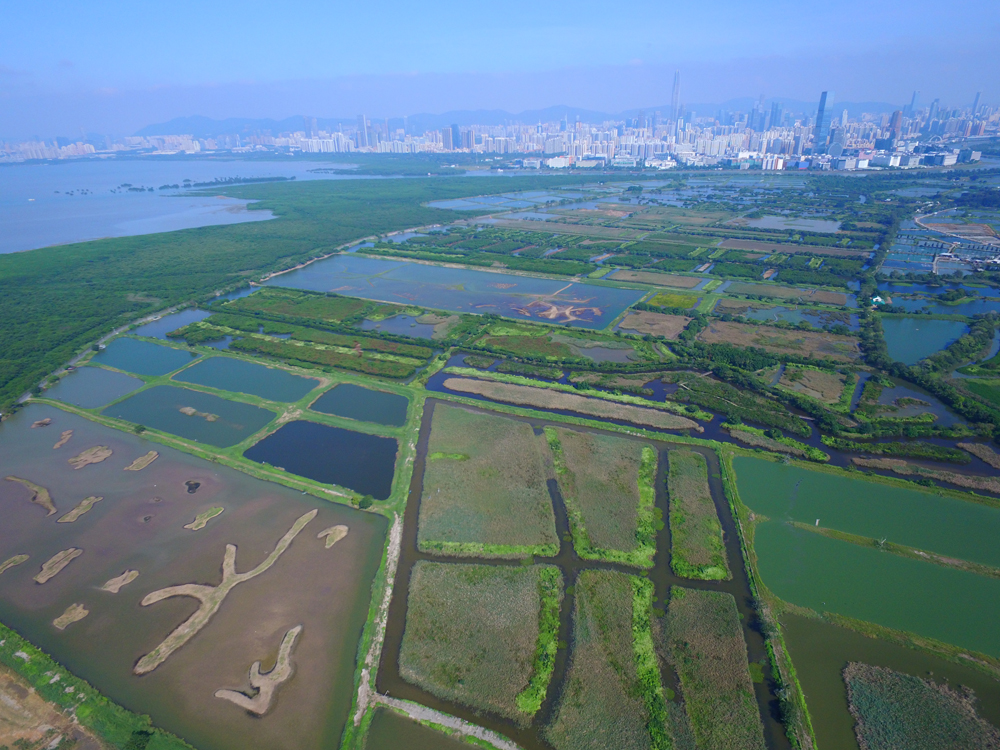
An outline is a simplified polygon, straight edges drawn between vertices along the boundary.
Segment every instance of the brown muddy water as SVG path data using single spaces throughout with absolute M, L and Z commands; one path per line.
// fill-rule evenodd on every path
M 31 493 L 19 483 L 0 480 L 0 561 L 19 554 L 30 554 L 30 560 L 0 575 L 0 619 L 117 702 L 134 711 L 151 715 L 154 723 L 177 734 L 201 750 L 242 750 L 249 747 L 301 749 L 337 746 L 350 710 L 357 645 L 367 615 L 372 580 L 379 564 L 387 527 L 384 518 L 322 501 L 100 425 L 50 406 L 30 405 L 0 427 L 0 477 L 15 475 L 48 488 L 58 511 L 53 515 L 30 501 Z M 147 594 L 168 586 L 190 583 L 219 585 L 226 544 L 237 545 L 236 570 L 245 573 L 261 563 L 297 519 L 314 508 L 319 511 L 269 570 L 235 587 L 206 626 L 155 670 L 141 677 L 133 675 L 133 665 L 197 610 L 197 600 L 178 596 L 144 607 L 139 603 Z M 278 688 L 272 710 L 258 718 L 213 694 L 221 688 L 250 691 L 248 672 L 253 661 L 262 660 L 262 672 L 271 669 L 284 633 L 298 624 L 304 627 L 292 654 L 293 676 Z M 44 585 L 33 580 L 43 562 L 72 546 L 84 552 Z M 96 445 L 109 446 L 114 454 L 104 462 L 73 470 L 67 459 Z M 60 631 L 51 623 L 73 603 L 84 604 L 90 615 Z M 56 521 L 88 495 L 105 498 L 71 524 Z M 115 595 L 99 588 L 129 568 L 140 575 Z M 349 527 L 348 535 L 328 550 L 318 533 L 340 523 Z M 226 509 L 199 531 L 183 528 L 212 506 Z M 128 464 L 153 449 L 160 457 L 142 471 L 122 471 Z M 53 449 L 63 430 L 74 431 L 67 445 Z M 31 429 L 31 424 L 48 416 L 52 425 Z
M 668 599 L 671 586 L 727 592 L 735 597 L 750 661 L 760 663 L 766 676 L 771 672 L 758 618 L 755 612 L 734 522 L 723 492 L 719 462 L 714 451 L 642 439 L 658 448 L 660 455 L 656 483 L 656 506 L 668 517 L 666 482 L 669 447 L 682 447 L 700 451 L 708 461 L 710 486 L 726 539 L 726 551 L 734 578 L 730 581 L 697 581 L 676 577 L 670 567 L 670 537 L 668 525 L 658 533 L 654 568 L 646 573 L 626 566 L 579 559 L 573 548 L 565 507 L 555 479 L 549 480 L 548 485 L 556 517 L 557 535 L 563 540 L 558 554 L 552 558 L 536 558 L 537 562 L 558 565 L 563 573 L 566 591 L 560 613 L 559 640 L 571 646 L 558 651 L 547 696 L 533 723 L 527 728 L 520 728 L 502 717 L 476 711 L 459 704 L 445 701 L 403 680 L 399 672 L 399 652 L 404 631 L 410 575 L 414 564 L 420 560 L 498 565 L 520 565 L 521 561 L 456 558 L 422 553 L 417 548 L 417 519 L 433 411 L 438 399 L 426 400 L 405 518 L 401 555 L 395 582 L 382 658 L 376 683 L 378 691 L 399 699 L 411 700 L 459 717 L 507 736 L 526 750 L 547 750 L 551 747 L 542 736 L 542 730 L 552 718 L 564 684 L 573 641 L 572 624 L 575 582 L 580 571 L 586 569 L 616 570 L 632 575 L 647 575 L 654 584 L 656 601 L 654 607 L 660 611 Z M 772 750 L 784 750 L 790 746 L 778 718 L 778 703 L 774 693 L 777 686 L 767 681 L 754 686 L 763 722 L 766 745 Z M 664 688 L 674 691 L 676 701 L 682 698 L 678 677 L 666 663 L 661 664 L 661 676 Z M 503 415 L 530 424 L 538 433 L 549 420 Z M 564 428 L 598 432 L 589 428 L 559 423 Z

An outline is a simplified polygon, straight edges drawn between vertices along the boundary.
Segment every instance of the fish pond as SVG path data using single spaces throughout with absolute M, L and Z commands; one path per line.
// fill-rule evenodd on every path
M 82 367 L 61 378 L 58 383 L 43 394 L 47 397 L 85 408 L 99 408 L 132 392 L 143 386 L 143 381 L 123 373 L 96 367 Z
M 769 518 L 771 522 L 794 521 L 838 530 L 874 539 L 884 540 L 1000 568 L 1000 547 L 995 543 L 1000 534 L 1000 509 L 937 494 L 804 469 L 762 459 L 738 456 L 732 459 L 741 500 L 752 510 Z
M 929 356 L 943 349 L 968 332 L 969 327 L 962 321 L 929 319 L 900 315 L 881 315 L 880 319 L 889 355 L 893 360 L 912 365 Z
M 286 424 L 244 452 L 245 458 L 281 468 L 289 472 L 321 483 L 338 485 L 379 500 L 386 500 L 391 492 L 398 442 L 393 438 L 381 437 L 306 421 L 295 421 Z
M 249 394 L 273 401 L 284 402 L 295 402 L 302 398 L 310 391 L 319 386 L 319 380 L 294 375 L 282 369 L 225 357 L 210 357 L 175 375 L 174 380 L 212 387 L 222 390 Z
M 455 738 L 435 729 L 420 724 L 389 709 L 380 707 L 375 710 L 365 741 L 364 750 L 470 750 L 473 746 L 463 740 Z
M 25 553 L 29 560 L 0 574 L 0 619 L 107 696 L 203 750 L 241 750 L 252 746 L 287 750 L 338 745 L 351 708 L 359 637 L 367 618 L 372 580 L 380 562 L 387 526 L 382 517 L 323 501 L 44 405 L 31 404 L 0 426 L 0 476 L 14 476 L 37 484 L 48 493 L 55 512 L 31 501 L 32 491 L 17 481 L 0 481 L 0 508 L 5 526 L 0 538 L 0 561 Z M 217 609 L 186 641 L 140 677 L 134 670 L 158 660 L 146 658 L 198 609 L 198 601 L 182 594 L 161 600 L 149 596 L 166 588 L 192 583 L 219 588 L 227 545 L 235 546 L 235 569 L 246 578 L 220 596 Z M 257 659 L 269 668 L 286 634 L 302 625 L 291 652 L 292 676 L 279 685 L 269 709 L 258 717 L 216 691 L 255 694 L 247 674 Z M 35 581 L 43 565 L 59 553 L 76 549 L 82 552 L 42 585 Z M 111 451 L 105 460 L 75 470 L 68 460 L 97 445 Z M 140 471 L 123 470 L 153 449 L 160 455 Z M 193 519 L 216 507 L 224 510 L 195 531 Z M 348 533 L 330 547 L 326 532 L 339 525 Z M 61 616 L 78 604 L 87 615 L 69 623 Z M 86 498 L 101 498 L 87 512 L 70 514 Z M 71 438 L 56 450 L 52 444 L 68 430 Z M 32 429 L 32 422 L 48 418 L 51 425 Z
M 817 328 L 824 328 L 838 324 L 846 325 L 852 331 L 859 331 L 859 322 L 857 314 L 784 306 L 771 306 L 733 300 L 720 300 L 714 311 L 718 314 L 727 313 L 763 322 L 772 322 L 783 321 L 794 324 L 805 322 Z
M 412 304 L 456 312 L 487 313 L 516 318 L 526 318 L 594 329 L 604 328 L 627 308 L 641 299 L 645 291 L 584 284 L 564 279 L 550 279 L 365 257 L 354 255 L 336 255 L 270 279 L 269 285 L 339 294 L 400 304 Z
M 131 331 L 133 335 L 167 340 L 166 334 L 190 324 L 203 320 L 209 316 L 211 312 L 195 308 L 189 308 L 167 315 L 143 325 Z
M 95 364 L 111 367 L 135 374 L 151 376 L 161 376 L 180 368 L 199 356 L 194 353 L 128 337 L 123 337 L 114 340 L 103 350 L 97 353 L 91 361 Z
M 276 415 L 271 411 L 248 404 L 227 400 L 214 395 L 173 386 L 157 386 L 136 394 L 103 410 L 105 415 L 171 433 L 187 439 L 220 447 L 230 447 L 247 439 L 267 425 Z
M 887 668 L 926 679 L 972 689 L 976 696 L 978 714 L 1000 728 L 1000 682 L 970 666 L 961 665 L 932 654 L 867 636 L 822 620 L 786 614 L 781 617 L 784 638 L 795 666 L 796 674 L 805 695 L 811 721 L 819 747 L 853 749 L 859 748 L 854 729 L 855 721 L 849 710 L 842 672 L 849 662 L 858 662 Z
M 371 389 L 351 384 L 340 384 L 323 394 L 309 407 L 312 411 L 390 426 L 401 426 L 405 423 L 409 400 L 404 396 Z
M 436 325 L 418 322 L 418 318 L 408 315 L 397 315 L 377 321 L 367 319 L 363 320 L 359 326 L 361 330 L 374 330 L 399 335 L 429 339 L 433 338 Z

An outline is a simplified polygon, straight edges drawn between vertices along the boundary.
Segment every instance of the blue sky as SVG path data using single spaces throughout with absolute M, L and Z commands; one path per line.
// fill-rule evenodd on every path
M 1000 2 L 972 0 L 945 5 L 924 0 L 806 3 L 783 0 L 708 3 L 549 1 L 331 2 L 261 3 L 254 0 L 156 3 L 86 2 L 0 2 L 5 29 L 0 50 L 0 138 L 87 131 L 127 133 L 153 122 L 185 115 L 276 117 L 307 113 L 323 116 L 351 116 L 362 110 L 376 117 L 461 108 L 500 108 L 512 111 L 562 104 L 609 111 L 666 103 L 673 69 L 681 69 L 686 102 L 713 102 L 762 94 L 812 100 L 821 88 L 836 89 L 839 100 L 907 102 L 914 87 L 950 103 L 965 104 L 981 89 L 986 100 L 1000 100 L 1000 64 L 994 41 L 1000 38 Z

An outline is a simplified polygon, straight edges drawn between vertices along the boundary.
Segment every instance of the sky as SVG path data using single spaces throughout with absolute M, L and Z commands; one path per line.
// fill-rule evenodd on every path
M 460 109 L 502 109 L 513 112 L 562 104 L 609 113 L 668 103 L 674 69 L 682 73 L 682 101 L 708 103 L 762 95 L 813 101 L 822 89 L 836 90 L 838 101 L 908 102 L 914 88 L 925 102 L 938 97 L 947 105 L 968 105 L 979 90 L 985 103 L 1000 104 L 1000 4 L 994 0 L 959 0 L 945 5 L 924 0 L 841 0 L 835 4 L 764 0 L 753 2 L 674 3 L 656 0 L 617 3 L 576 0 L 417 3 L 387 0 L 377 3 L 302 0 L 287 4 L 240 1 L 148 3 L 0 0 L 0 13 L 5 29 L 0 47 L 0 139 L 132 133 L 146 125 L 182 116 L 282 118 L 302 114 L 324 117 L 395 116 Z

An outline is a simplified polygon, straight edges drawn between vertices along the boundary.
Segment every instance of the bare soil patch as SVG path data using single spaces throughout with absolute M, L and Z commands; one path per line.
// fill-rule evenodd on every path
M 112 450 L 106 446 L 96 446 L 82 452 L 68 461 L 74 469 L 79 470 L 89 465 L 103 462 L 112 455 Z
M 856 361 L 860 356 L 858 341 L 855 337 L 838 335 L 825 332 L 813 332 L 714 320 L 698 335 L 698 340 L 707 343 L 726 343 L 744 347 L 757 347 L 776 354 L 791 354 L 799 356 L 832 359 L 842 361 Z
M 39 696 L 29 684 L 7 667 L 0 665 L 0 746 L 38 748 L 49 746 L 61 736 L 59 747 L 71 747 L 75 750 L 102 750 L 106 747 L 93 734 L 76 723 L 72 717 L 65 714 Z
M 649 334 L 662 337 L 671 340 L 675 339 L 688 324 L 692 318 L 682 316 L 642 311 L 629 314 L 620 324 L 620 328 L 642 334 Z

